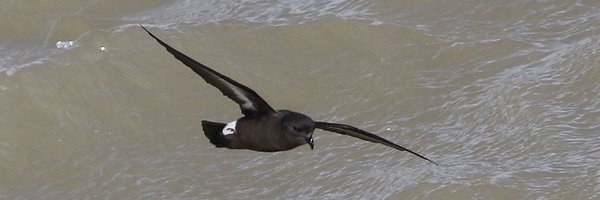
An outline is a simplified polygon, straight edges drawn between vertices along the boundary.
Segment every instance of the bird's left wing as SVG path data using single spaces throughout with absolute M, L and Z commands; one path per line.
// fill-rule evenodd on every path
M 238 103 L 243 114 L 247 116 L 251 116 L 266 113 L 275 113 L 274 109 L 254 91 L 250 88 L 222 74 L 191 58 L 170 46 L 151 33 L 144 27 L 140 25 L 143 29 L 170 53 L 176 58 L 191 69 L 208 83 L 214 86 L 222 92 L 226 96 Z

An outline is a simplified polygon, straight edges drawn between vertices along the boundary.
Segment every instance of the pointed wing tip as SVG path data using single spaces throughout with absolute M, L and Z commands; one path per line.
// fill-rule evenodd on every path
M 439 164 L 434 161 L 430 159 L 415 152 L 414 152 L 411 150 L 404 148 L 404 151 L 406 151 L 413 154 L 414 155 L 416 155 L 418 157 L 428 161 L 436 165 L 437 166 L 439 166 Z M 399 148 L 398 150 L 400 150 Z
M 146 27 L 145 28 L 142 24 L 138 24 L 141 28 L 147 32 L 149 32 Z
M 439 164 L 434 161 L 431 160 L 426 158 L 426 160 L 434 164 L 439 167 Z
M 152 37 L 158 41 L 162 46 L 162 41 L 155 36 L 145 27 L 141 24 L 139 24 L 140 27 Z
M 414 155 L 416 155 L 418 157 L 428 161 L 436 165 L 437 166 L 439 166 L 439 164 L 432 160 L 428 158 L 413 151 L 408 149 L 404 148 L 404 151 L 406 151 L 413 154 Z

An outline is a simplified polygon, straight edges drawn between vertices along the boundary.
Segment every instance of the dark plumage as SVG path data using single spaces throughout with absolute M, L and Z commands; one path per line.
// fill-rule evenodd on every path
M 275 110 L 252 89 L 196 61 L 165 43 L 150 32 L 144 27 L 140 25 L 143 29 L 170 53 L 204 79 L 208 83 L 220 90 L 226 96 L 239 104 L 241 111 L 244 116 L 233 122 L 227 124 L 202 120 L 202 126 L 205 134 L 212 144 L 218 147 L 223 147 L 233 149 L 246 149 L 267 152 L 283 151 L 292 149 L 300 145 L 309 144 L 312 150 L 314 147 L 314 140 L 312 135 L 315 128 L 350 136 L 364 140 L 385 145 L 401 151 L 407 151 L 419 157 L 438 165 L 434 161 L 376 135 L 349 125 L 324 122 L 316 122 L 306 115 L 288 110 Z

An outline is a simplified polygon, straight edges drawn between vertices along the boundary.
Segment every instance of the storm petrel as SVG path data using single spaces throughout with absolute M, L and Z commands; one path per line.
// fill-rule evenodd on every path
M 435 162 L 413 151 L 396 144 L 376 135 L 352 126 L 344 124 L 315 121 L 303 114 L 287 110 L 275 110 L 252 89 L 216 71 L 180 52 L 164 42 L 154 35 L 144 27 L 140 25 L 144 30 L 177 59 L 187 66 L 211 85 L 217 88 L 226 96 L 239 104 L 243 117 L 229 123 L 222 123 L 203 120 L 202 125 L 205 134 L 212 144 L 219 148 L 240 149 L 246 149 L 264 152 L 272 152 L 289 150 L 308 143 L 312 150 L 314 146 L 313 132 L 315 128 L 350 136 L 374 143 L 379 143 L 401 151 L 407 151 L 419 157 L 437 165 Z

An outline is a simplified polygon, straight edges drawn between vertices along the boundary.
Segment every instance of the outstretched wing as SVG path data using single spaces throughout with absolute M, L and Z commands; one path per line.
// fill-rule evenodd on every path
M 350 136 L 375 143 L 379 143 L 396 149 L 402 151 L 407 151 L 421 158 L 431 162 L 438 166 L 437 163 L 419 154 L 408 149 L 391 142 L 381 137 L 376 135 L 346 124 L 340 124 L 324 122 L 315 122 L 315 127 L 324 130 L 334 132 L 341 134 Z
M 180 52 L 164 42 L 154 35 L 144 27 L 140 25 L 144 30 L 177 59 L 190 68 L 197 74 L 201 76 L 206 82 L 214 86 L 218 89 L 225 95 L 240 105 L 240 108 L 243 114 L 247 116 L 252 116 L 265 113 L 275 112 L 273 108 L 268 105 L 255 91 L 212 69 Z

